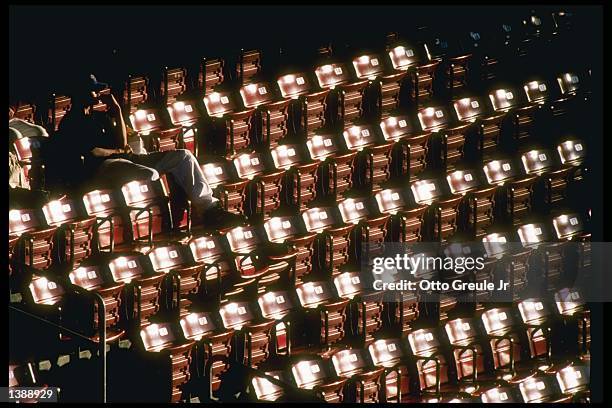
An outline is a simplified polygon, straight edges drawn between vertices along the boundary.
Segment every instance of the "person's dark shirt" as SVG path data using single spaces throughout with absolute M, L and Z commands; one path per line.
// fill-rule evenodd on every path
M 96 157 L 92 155 L 91 150 L 96 147 L 112 149 L 118 148 L 114 131 L 114 119 L 104 112 L 93 111 L 90 115 L 86 115 L 82 112 L 70 110 L 62 119 L 57 132 L 52 137 L 53 143 L 49 150 L 49 160 L 53 165 L 52 173 L 58 178 L 57 182 L 77 185 L 93 176 L 102 162 L 109 157 Z M 80 160 L 82 155 L 84 161 Z

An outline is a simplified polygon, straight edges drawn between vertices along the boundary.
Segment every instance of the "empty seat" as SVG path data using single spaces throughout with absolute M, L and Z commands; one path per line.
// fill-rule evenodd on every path
M 567 191 L 569 183 L 570 175 L 573 169 L 567 165 L 556 166 L 554 162 L 554 158 L 550 151 L 543 149 L 532 149 L 522 154 L 521 158 L 526 174 L 539 176 L 544 189 L 543 193 L 544 203 L 549 208 L 554 205 L 559 205 L 567 199 Z
M 530 104 L 525 102 L 526 97 L 522 97 L 514 88 L 499 88 L 490 91 L 489 95 L 494 111 L 500 113 L 507 113 L 512 119 L 512 128 L 513 142 L 515 145 L 521 143 L 528 138 L 533 138 L 533 126 L 536 114 L 541 105 L 537 104 Z
M 462 122 L 473 122 L 478 128 L 479 133 L 478 148 L 478 155 L 481 160 L 487 160 L 496 153 L 498 147 L 502 145 L 502 127 L 507 116 L 505 112 L 495 112 L 486 98 L 482 98 L 477 96 L 472 96 L 459 99 L 453 102 L 453 104 L 458 120 Z
M 361 181 L 357 187 L 364 188 L 375 191 L 381 188 L 391 177 L 391 167 L 393 143 L 384 141 L 379 136 L 376 128 L 368 125 L 354 125 L 344 130 L 343 135 L 348 150 L 359 152 L 357 158 L 358 174 L 357 179 Z
M 350 316 L 352 317 L 349 321 L 353 337 L 367 344 L 373 341 L 376 334 L 383 327 L 383 308 L 384 306 L 383 291 L 373 291 L 360 272 L 345 272 L 333 278 L 333 280 L 336 290 L 340 297 L 350 300 L 349 306 Z
M 146 326 L 150 323 L 150 319 L 159 311 L 162 306 L 167 307 L 167 302 L 161 300 L 161 288 L 162 282 L 165 276 L 163 273 L 157 273 L 152 270 L 150 266 L 150 262 L 143 254 L 136 252 L 131 253 L 115 254 L 108 260 L 108 265 L 113 281 L 117 283 L 125 283 L 125 297 L 126 317 L 131 324 L 139 328 Z
M 217 86 L 223 83 L 225 79 L 225 75 L 224 71 L 225 67 L 225 63 L 223 59 L 217 58 L 212 59 L 202 58 L 198 75 L 198 89 L 206 95 L 207 95 L 213 92 Z
M 117 283 L 108 278 L 103 271 L 102 267 L 90 262 L 71 270 L 68 276 L 72 284 L 80 287 L 90 292 L 96 293 L 102 298 L 106 325 L 106 342 L 113 342 L 121 338 L 125 332 L 121 327 L 121 308 L 122 302 L 121 295 L 125 284 L 122 282 Z M 90 327 L 80 327 L 82 331 L 96 342 L 100 342 L 99 333 L 95 333 L 99 323 L 100 304 L 91 301 L 87 303 L 79 304 L 79 312 L 85 315 L 84 323 Z
M 524 248 L 516 243 L 520 240 L 515 238 L 514 234 L 500 230 L 497 232 L 491 232 L 482 238 L 483 244 L 488 257 L 497 259 L 498 261 L 494 271 L 495 274 L 501 274 L 500 278 L 509 284 L 508 291 L 502 292 L 498 291 L 496 295 L 505 300 L 505 295 L 515 300 L 519 300 L 522 292 L 526 290 L 528 282 L 528 272 L 530 265 L 530 256 L 533 249 L 529 247 Z M 498 228 L 494 228 L 490 231 L 496 231 Z
M 305 211 L 301 214 L 307 230 L 318 234 L 318 238 L 322 244 L 317 245 L 315 253 L 320 265 L 326 273 L 334 275 L 356 262 L 350 250 L 350 240 L 351 234 L 355 226 L 352 224 L 345 224 L 342 220 L 337 207 L 315 207 Z
M 411 117 L 403 114 L 388 116 L 379 123 L 385 140 L 394 143 L 391 160 L 392 160 L 391 175 L 400 178 L 407 176 L 411 182 L 428 166 L 429 137 L 431 136 L 431 132 L 425 132 L 419 131 L 420 127 L 414 125 Z
M 219 316 L 215 313 L 201 311 L 197 311 L 182 317 L 179 322 L 185 338 L 196 342 L 195 347 L 196 356 L 200 358 L 195 362 L 195 366 L 204 370 L 205 376 L 208 380 L 210 395 L 221 387 L 221 377 L 229 368 L 231 352 L 231 343 L 233 339 L 234 331 L 231 329 L 225 329 L 219 321 Z
M 503 201 L 498 201 L 503 209 L 499 215 L 508 219 L 515 225 L 519 224 L 533 211 L 533 193 L 534 185 L 537 180 L 535 176 L 520 174 L 520 168 L 511 160 L 501 158 L 496 160 L 492 160 L 484 163 L 484 168 L 485 175 L 489 184 L 500 186 L 499 188 Z
M 257 300 L 263 317 L 267 319 L 272 319 L 276 321 L 274 328 L 274 342 L 276 355 L 291 355 L 297 347 L 304 346 L 303 341 L 303 326 L 301 310 L 299 303 L 295 297 L 295 293 L 291 291 L 282 289 L 271 290 L 259 296 Z
M 270 154 L 265 154 L 254 151 L 243 153 L 235 157 L 233 161 L 238 177 L 244 180 L 250 180 L 249 187 L 251 191 L 255 191 L 249 195 L 254 199 L 249 201 L 250 207 L 247 216 L 253 217 L 254 216 L 267 219 L 271 216 L 272 212 L 280 207 L 282 197 L 281 192 L 282 182 L 284 170 L 279 170 L 273 169 L 270 158 Z
M 388 45 L 387 49 L 390 60 L 393 67 L 396 71 L 410 71 L 411 83 L 410 98 L 413 102 L 415 107 L 420 107 L 432 100 L 434 93 L 434 82 L 440 61 L 436 60 L 431 60 L 427 52 L 426 48 L 421 45 L 418 46 L 407 42 L 400 41 Z
M 367 347 L 372 361 L 375 366 L 384 368 L 384 402 L 402 402 L 403 398 L 409 395 L 411 378 L 410 373 L 410 364 L 404 350 L 401 339 L 397 338 L 388 338 L 376 340 Z
M 253 146 L 253 131 L 254 109 L 242 109 L 238 105 L 235 97 L 228 92 L 212 92 L 204 97 L 204 103 L 207 113 L 213 120 L 213 127 L 212 132 L 206 140 L 212 153 L 215 153 L 228 158 L 234 155 L 238 152 Z
M 488 389 L 481 394 L 481 399 L 483 403 L 520 403 L 523 401 L 520 393 L 518 387 L 510 385 L 503 384 Z
M 383 383 L 382 375 L 384 371 L 384 367 L 372 367 L 369 361 L 369 352 L 365 349 L 355 348 L 357 349 L 345 349 L 338 351 L 331 355 L 331 359 L 335 372 L 339 377 L 348 379 L 344 402 L 373 403 L 382 402 L 383 393 L 382 389 Z
M 388 226 L 390 215 L 386 213 L 380 213 L 373 197 L 369 196 L 363 197 L 348 198 L 338 203 L 338 207 L 343 220 L 346 224 L 356 224 L 353 230 L 352 247 L 357 256 L 358 260 L 361 260 L 362 254 L 362 250 L 365 244 L 370 257 L 382 252 L 382 244 L 387 240 L 388 230 Z
M 323 189 L 327 195 L 338 198 L 356 184 L 355 160 L 358 152 L 346 149 L 331 135 L 317 134 L 308 139 L 306 143 L 311 159 L 325 162 L 321 164 Z
M 136 76 L 130 75 L 124 85 L 122 100 L 123 113 L 128 117 L 136 112 L 142 104 L 146 103 L 149 99 L 149 79 L 145 76 Z M 139 120 L 143 120 L 140 117 Z M 145 119 L 147 119 L 145 115 Z
M 386 118 L 392 111 L 400 106 L 400 94 L 402 87 L 403 80 L 407 75 L 407 71 L 397 70 L 393 71 L 385 67 L 386 64 L 379 55 L 372 53 L 366 53 L 354 58 L 352 62 L 357 78 L 362 80 L 367 79 L 373 96 L 372 108 L 374 117 L 382 119 Z
M 317 90 L 313 85 L 306 74 L 301 72 L 284 74 L 276 80 L 283 98 L 288 99 L 294 99 L 294 103 L 298 107 L 297 111 L 291 119 L 297 128 L 297 132 L 304 137 L 310 137 L 326 125 L 325 116 L 327 105 L 327 97 L 330 91 L 329 89 Z
M 308 204 L 315 200 L 322 195 L 322 189 L 318 186 L 320 184 L 320 162 L 311 160 L 303 145 L 293 144 L 282 144 L 270 149 L 275 168 L 285 170 L 285 174 L 283 190 L 287 204 L 301 211 L 307 208 Z
M 332 284 L 327 281 L 313 281 L 296 285 L 296 291 L 301 305 L 306 311 L 309 325 L 306 330 L 307 336 L 311 345 L 329 350 L 332 345 L 342 340 L 346 333 L 345 323 L 346 319 L 346 310 L 349 300 L 339 298 L 334 292 Z
M 262 294 L 268 286 L 280 282 L 286 284 L 292 281 L 291 274 L 294 268 L 296 253 L 288 248 L 272 244 L 267 245 L 264 236 L 265 232 L 259 230 L 255 227 L 249 225 L 232 228 L 225 233 L 231 250 L 230 256 L 234 258 L 235 267 L 244 283 L 254 279 L 256 290 Z
M 107 249 L 114 252 L 115 246 L 126 245 L 129 241 L 129 231 L 125 221 L 121 214 L 121 202 L 116 196 L 114 190 L 106 189 L 99 189 L 88 192 L 83 195 L 83 201 L 86 211 L 89 216 L 95 216 L 97 220 L 98 241 L 100 249 Z
M 397 187 L 381 190 L 374 195 L 380 212 L 391 216 L 389 221 L 388 230 L 389 238 L 391 242 L 415 242 L 421 240 L 424 232 L 423 228 L 424 216 L 428 206 L 416 204 L 410 193 L 404 188 Z
M 485 235 L 485 231 L 494 223 L 496 213 L 495 208 L 495 197 L 496 187 L 488 184 L 484 179 L 482 172 L 470 169 L 462 169 L 447 173 L 446 179 L 452 193 L 463 195 L 465 198 L 462 204 L 461 212 L 460 216 L 465 224 L 463 227 L 471 233 L 475 238 L 479 238 Z
M 235 329 L 234 336 L 237 348 L 235 351 L 237 360 L 249 367 L 255 367 L 267 360 L 272 352 L 271 347 L 272 331 L 274 327 L 275 320 L 262 318 L 254 307 L 249 302 L 237 300 L 229 302 L 221 305 L 219 310 L 225 329 Z
M 249 109 L 256 108 L 260 117 L 256 124 L 261 125 L 261 129 L 257 129 L 257 134 L 263 136 L 263 144 L 270 147 L 274 147 L 289 133 L 288 112 L 289 105 L 291 101 L 287 99 L 281 99 L 277 98 L 272 87 L 267 82 L 253 82 L 245 85 L 240 88 L 240 93 L 244 106 Z
M 485 311 L 481 316 L 489 343 L 493 356 L 494 369 L 502 374 L 504 379 L 511 379 L 517 374 L 516 363 L 521 362 L 521 349 L 520 338 L 518 334 L 513 312 L 510 308 L 503 307 L 499 308 L 493 308 Z
M 134 180 L 126 183 L 121 186 L 121 191 L 131 226 L 131 234 L 132 240 L 136 242 L 145 238 L 149 247 L 153 244 L 153 239 L 159 240 L 159 236 L 163 233 L 168 234 L 172 229 L 172 222 L 170 218 L 169 199 L 163 184 L 159 181 L 152 181 L 148 179 Z
M 163 98 L 166 105 L 170 105 L 176 101 L 178 97 L 182 95 L 187 89 L 187 78 L 186 80 L 187 73 L 185 68 L 171 68 L 165 67 L 163 71 L 163 75 L 160 87 L 160 94 Z
M 519 388 L 523 401 L 527 403 L 557 403 L 568 402 L 571 400 L 571 396 L 560 394 L 555 376 L 543 374 L 539 374 L 527 378 L 519 383 Z
M 580 364 L 569 364 L 569 365 L 559 370 L 556 374 L 556 379 L 562 394 L 572 396 L 574 402 L 590 402 L 590 368 L 588 365 Z
M 267 237 L 270 242 L 280 244 L 288 249 L 286 251 L 290 253 L 295 252 L 295 268 L 292 282 L 299 283 L 317 268 L 317 263 L 314 257 L 315 251 L 315 244 L 316 233 L 308 232 L 301 217 L 295 216 L 281 216 L 273 217 L 264 223 L 264 227 Z
M 258 49 L 248 50 L 241 49 L 238 62 L 236 68 L 236 72 L 239 83 L 242 85 L 249 83 L 253 78 L 260 73 L 262 68 L 261 63 L 261 53 Z
M 485 374 L 485 359 L 484 350 L 480 342 L 476 324 L 474 320 L 470 318 L 457 318 L 448 321 L 445 325 L 445 330 L 449 340 L 455 363 L 457 380 L 462 387 L 462 390 L 469 393 L 482 392 L 479 382 L 479 374 Z
M 18 268 L 30 267 L 39 270 L 46 270 L 56 261 L 55 256 L 54 235 L 56 231 L 56 227 L 47 225 L 44 220 L 44 217 L 40 209 L 13 209 L 9 211 L 9 234 L 19 236 L 19 240 L 16 244 L 16 254 L 14 254 L 15 260 Z
M 419 380 L 418 383 L 419 391 L 425 395 L 432 394 L 440 398 L 445 393 L 451 391 L 449 380 L 449 369 L 447 359 L 442 352 L 441 345 L 436 329 L 432 328 L 424 328 L 412 332 L 408 334 L 408 342 L 415 361 Z
M 336 61 L 316 67 L 315 72 L 320 88 L 335 90 L 338 96 L 337 113 L 340 128 L 345 128 L 356 121 L 362 118 L 367 111 L 364 102 L 365 91 L 368 84 L 368 80 L 361 80 L 353 81 L 350 75 L 350 72 L 344 64 Z
M 417 114 L 423 131 L 436 133 L 438 138 L 439 147 L 439 151 L 441 159 L 441 168 L 449 171 L 454 169 L 458 161 L 470 157 L 469 146 L 475 144 L 473 140 L 474 128 L 470 122 L 461 122 L 454 124 L 454 121 L 445 106 L 431 106 L 419 110 Z
M 177 402 L 181 401 L 184 387 L 191 377 L 191 374 L 189 369 L 192 356 L 192 350 L 194 345 L 194 341 L 182 339 L 178 330 L 170 323 L 161 323 L 151 324 L 143 328 L 140 332 L 140 336 L 144 350 L 146 351 L 149 357 L 153 359 L 158 356 L 169 359 L 171 364 L 162 366 L 170 368 L 170 373 L 164 372 L 166 378 L 170 379 L 169 383 L 163 382 L 164 390 L 167 386 L 170 390 L 170 395 L 165 396 L 169 402 Z M 158 388 L 156 393 L 161 392 Z
M 590 329 L 591 323 L 590 316 L 590 312 L 586 305 L 585 300 L 583 296 L 578 289 L 572 288 L 563 288 L 554 293 L 554 299 L 557 311 L 563 320 L 568 323 L 573 322 L 577 324 L 578 331 L 577 342 L 579 357 L 584 360 L 590 360 L 590 340 L 591 342 Z
M 551 365 L 551 344 L 552 340 L 551 325 L 552 310 L 548 307 L 548 304 L 541 299 L 533 298 L 529 298 L 519 302 L 517 306 L 524 324 L 527 328 L 527 335 L 531 358 L 536 362 L 541 362 L 540 369 Z
M 155 272 L 166 274 L 169 278 L 167 282 L 167 288 L 172 288 L 166 292 L 169 293 L 173 304 L 173 309 L 179 311 L 180 316 L 186 315 L 191 304 L 195 301 L 200 289 L 201 283 L 201 274 L 204 268 L 204 265 L 191 259 L 191 253 L 187 247 L 176 242 L 163 245 L 156 245 L 148 254 L 152 267 Z
M 326 403 L 339 403 L 344 401 L 344 386 L 348 379 L 338 377 L 333 374 L 329 366 L 329 362 L 324 360 L 319 356 L 307 356 L 300 357 L 299 361 L 291 365 L 291 372 L 296 385 L 300 388 L 312 390 L 323 398 Z
M 65 262 L 72 267 L 77 265 L 85 258 L 97 251 L 97 239 L 96 216 L 84 216 L 77 202 L 67 196 L 63 196 L 58 199 L 49 202 L 43 206 L 43 212 L 48 225 L 58 227 L 59 234 L 58 239 L 59 248 L 58 249 L 61 262 Z
M 427 211 L 426 230 L 425 237 L 431 237 L 437 241 L 444 241 L 458 231 L 458 215 L 459 207 L 462 197 L 459 195 L 448 193 L 445 187 L 435 178 L 422 178 L 419 180 L 411 183 L 410 185 L 415 201 L 419 204 L 424 204 L 429 206 Z

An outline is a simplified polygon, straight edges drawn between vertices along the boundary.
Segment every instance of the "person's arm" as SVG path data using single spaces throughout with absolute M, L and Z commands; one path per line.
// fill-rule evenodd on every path
M 114 132 L 115 130 L 115 136 L 116 146 L 121 148 L 120 153 L 124 152 L 127 145 L 128 145 L 126 127 L 123 117 L 120 105 L 119 104 L 112 94 L 107 95 L 101 95 L 100 99 L 107 105 L 107 113 L 116 121 Z
M 98 147 L 95 147 L 90 151 L 93 157 L 107 157 L 116 154 L 121 154 L 126 152 L 126 150 L 117 148 L 117 149 L 102 148 Z

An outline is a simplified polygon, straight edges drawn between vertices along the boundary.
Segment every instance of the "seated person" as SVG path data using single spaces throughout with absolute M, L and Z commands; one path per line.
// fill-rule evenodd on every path
M 47 181 L 54 176 L 59 179 L 62 186 L 69 185 L 73 187 L 87 183 L 111 184 L 113 188 L 130 180 L 147 178 L 158 180 L 161 174 L 170 173 L 192 203 L 193 225 L 201 223 L 208 227 L 215 228 L 225 223 L 241 223 L 243 218 L 222 210 L 218 200 L 212 196 L 212 192 L 196 159 L 190 151 L 183 149 L 145 154 L 134 154 L 128 143 L 126 127 L 121 108 L 112 94 L 102 96 L 98 92 L 107 85 L 99 82 L 91 75 L 76 83 L 71 93 L 72 105 L 60 123 L 57 134 L 53 136 L 49 149 L 45 155 L 50 163 L 48 167 Z M 105 112 L 95 111 L 91 108 L 99 100 L 108 106 Z

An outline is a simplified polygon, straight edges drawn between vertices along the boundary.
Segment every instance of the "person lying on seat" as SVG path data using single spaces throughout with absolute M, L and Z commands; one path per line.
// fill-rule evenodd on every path
M 73 85 L 71 94 L 72 106 L 60 123 L 48 155 L 54 169 L 53 174 L 58 178 L 63 180 L 62 185 L 68 184 L 72 186 L 95 183 L 109 185 L 116 187 L 130 180 L 148 178 L 154 181 L 160 178 L 160 174 L 171 174 L 178 185 L 184 190 L 192 205 L 192 219 L 194 225 L 203 223 L 205 227 L 216 228 L 222 225 L 243 223 L 243 219 L 222 209 L 218 200 L 212 196 L 212 192 L 196 159 L 190 151 L 182 149 L 144 154 L 135 154 L 128 143 L 125 123 L 120 105 L 112 94 L 102 95 L 98 92 L 108 85 L 97 81 L 94 75 L 77 79 Z M 99 102 L 104 103 L 107 107 L 106 111 L 93 111 L 92 106 Z

